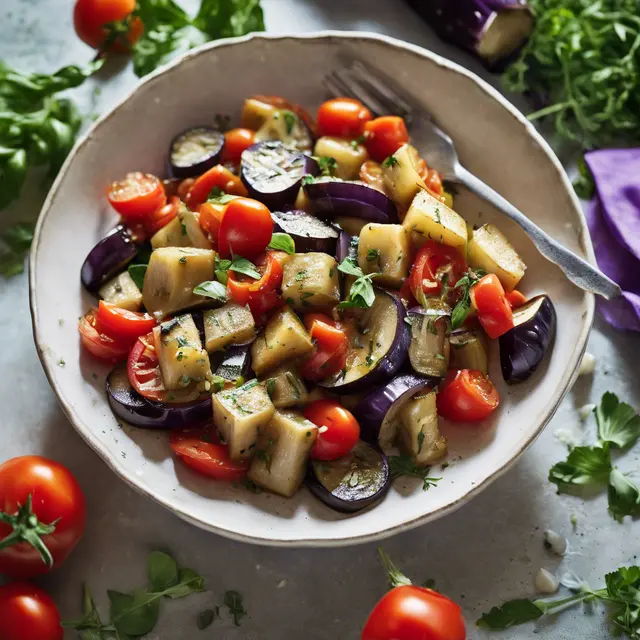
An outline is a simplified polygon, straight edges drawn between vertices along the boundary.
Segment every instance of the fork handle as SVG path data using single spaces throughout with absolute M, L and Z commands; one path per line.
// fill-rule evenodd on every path
M 456 169 L 456 176 L 459 182 L 491 204 L 519 225 L 528 235 L 538 250 L 546 259 L 560 267 L 570 281 L 583 290 L 594 293 L 609 299 L 621 296 L 621 289 L 615 282 L 585 260 L 557 242 L 535 224 L 514 206 L 498 193 L 462 166 L 458 165 Z

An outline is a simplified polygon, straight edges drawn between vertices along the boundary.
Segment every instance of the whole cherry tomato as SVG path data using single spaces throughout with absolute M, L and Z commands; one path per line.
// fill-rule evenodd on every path
M 236 165 L 240 163 L 242 152 L 254 144 L 255 138 L 255 131 L 247 128 L 235 128 L 224 133 L 225 142 L 222 154 L 222 161 L 231 163 Z
M 303 411 L 304 416 L 319 427 L 318 436 L 311 452 L 311 458 L 318 460 L 334 460 L 348 454 L 358 441 L 360 434 L 360 426 L 354 416 L 337 401 L 324 399 L 311 402 Z
M 371 112 L 358 100 L 345 97 L 328 100 L 323 103 L 318 110 L 317 119 L 317 125 L 322 136 L 332 136 L 352 138 L 356 138 L 362 135 L 365 126 L 372 118 Z
M 86 512 L 85 496 L 74 476 L 61 464 L 40 456 L 23 456 L 8 460 L 0 465 L 0 507 L 4 515 L 0 523 L 0 573 L 22 579 L 42 574 L 61 565 L 80 540 L 85 530 Z
M 383 116 L 367 122 L 365 126 L 365 145 L 369 154 L 374 161 L 381 162 L 394 153 L 403 145 L 409 143 L 409 136 L 403 119 L 397 116 Z
M 218 234 L 218 251 L 222 257 L 230 257 L 232 253 L 251 259 L 264 252 L 271 240 L 273 229 L 273 223 L 269 209 L 259 201 L 248 198 L 236 198 L 228 203 L 221 221 Z
M 59 613 L 54 602 L 48 594 L 41 589 L 28 583 L 13 582 L 0 587 L 0 640 L 63 640 L 63 630 Z

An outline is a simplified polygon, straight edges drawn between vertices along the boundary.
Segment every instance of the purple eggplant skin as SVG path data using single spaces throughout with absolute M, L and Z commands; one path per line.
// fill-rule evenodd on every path
M 358 236 L 352 236 L 345 231 L 341 231 L 338 240 L 336 250 L 336 260 L 339 264 L 348 258 L 352 258 L 356 264 L 357 262 L 357 254 L 359 238 Z
M 408 4 L 430 25 L 441 38 L 471 53 L 480 59 L 486 67 L 493 71 L 498 71 L 504 69 L 525 43 L 533 29 L 534 18 L 525 0 L 407 0 Z M 500 33 L 500 37 L 496 38 L 496 31 Z
M 503 378 L 509 384 L 514 384 L 522 382 L 528 379 L 538 367 L 551 347 L 555 338 L 557 322 L 556 312 L 553 304 L 548 296 L 542 295 L 533 298 L 513 312 L 515 326 L 499 338 L 500 359 Z
M 88 291 L 95 293 L 104 282 L 118 273 L 135 257 L 139 249 L 133 240 L 128 230 L 122 225 L 118 225 L 89 252 L 81 268 L 81 282 Z
M 229 346 L 224 352 L 220 352 L 221 359 L 213 367 L 214 374 L 219 376 L 234 383 L 241 379 L 246 381 L 253 377 L 253 372 L 251 368 L 251 342 L 246 344 Z
M 248 191 L 250 197 L 260 201 L 271 210 L 288 210 L 292 208 L 298 195 L 303 177 L 309 175 L 314 176 L 319 173 L 318 163 L 311 157 L 290 148 L 278 141 L 266 141 L 255 144 L 243 151 L 241 158 L 241 178 Z
M 378 223 L 394 223 L 398 221 L 397 208 L 393 201 L 385 194 L 366 184 L 359 182 L 320 179 L 306 184 L 302 187 L 308 199 L 313 213 L 324 217 L 340 216 L 355 217 Z
M 439 379 L 409 373 L 400 375 L 389 381 L 372 389 L 368 394 L 361 399 L 353 410 L 353 414 L 359 422 L 361 430 L 361 438 L 368 443 L 377 445 L 381 427 L 389 411 L 393 408 L 397 408 L 416 394 L 428 388 L 433 388 L 439 381 Z
M 289 234 L 293 238 L 297 253 L 319 252 L 334 255 L 339 235 L 339 230 L 333 226 L 301 210 L 292 210 L 284 212 L 277 211 L 270 213 L 274 224 L 274 232 L 281 232 Z
M 107 378 L 106 385 L 106 390 L 109 406 L 115 415 L 129 424 L 140 428 L 151 429 L 174 429 L 187 427 L 200 424 L 210 418 L 212 412 L 210 395 L 190 403 L 178 404 L 167 404 L 148 400 L 136 392 L 129 383 L 125 364 L 120 364 L 114 368 Z
M 188 129 L 174 138 L 170 146 L 169 159 L 170 172 L 173 177 L 183 179 L 200 175 L 214 166 L 219 164 L 225 141 L 223 133 L 210 127 L 200 126 Z
M 380 457 L 380 486 L 373 492 L 369 491 L 366 495 L 362 496 L 362 488 L 357 485 L 353 487 L 347 486 L 330 491 L 321 481 L 317 475 L 315 464 L 323 464 L 323 462 L 310 461 L 306 480 L 306 484 L 312 494 L 319 500 L 331 508 L 342 513 L 356 513 L 379 502 L 387 493 L 391 485 L 391 478 L 389 465 L 387 457 L 376 445 L 360 442 L 355 447 L 366 447 L 373 450 Z
M 400 299 L 391 292 L 376 288 L 376 296 L 381 295 L 388 296 L 396 311 L 396 323 L 394 339 L 384 355 L 378 360 L 376 364 L 363 375 L 348 382 L 343 382 L 344 378 L 339 375 L 327 380 L 318 383 L 318 386 L 325 388 L 329 391 L 340 395 L 355 394 L 364 392 L 394 376 L 402 368 L 408 357 L 408 350 L 411 338 L 409 325 L 405 322 L 406 310 Z M 349 354 L 346 358 L 349 362 Z

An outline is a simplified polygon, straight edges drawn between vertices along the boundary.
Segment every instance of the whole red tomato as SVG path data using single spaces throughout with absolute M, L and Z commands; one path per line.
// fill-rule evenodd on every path
M 361 640 L 466 640 L 466 631 L 460 608 L 457 604 L 445 596 L 431 589 L 415 586 L 394 565 L 383 550 L 379 549 L 380 556 L 387 571 L 392 588 L 377 604 L 367 620 L 361 635 Z
M 48 594 L 42 590 L 28 583 L 15 582 L 0 587 L 0 640 L 62 640 L 63 634 L 60 617 L 55 604 Z
M 38 456 L 24 456 L 11 459 L 0 465 L 0 558 L 0 573 L 16 578 L 27 578 L 45 573 L 63 563 L 83 535 L 86 521 L 86 507 L 84 494 L 74 477 L 65 467 L 54 461 Z

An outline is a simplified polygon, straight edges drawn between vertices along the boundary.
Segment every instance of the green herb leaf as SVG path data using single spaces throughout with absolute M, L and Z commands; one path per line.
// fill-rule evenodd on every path
M 541 617 L 544 613 L 533 601 L 526 599 L 517 599 L 509 601 L 498 607 L 494 607 L 487 613 L 483 614 L 476 624 L 480 627 L 496 630 L 503 630 L 517 625 L 536 620 Z
M 8 228 L 0 237 L 5 248 L 0 248 L 0 275 L 8 277 L 22 273 L 24 269 L 25 254 L 30 247 L 33 237 L 33 225 L 24 223 L 19 223 Z M 0 168 L 0 190 L 2 183 L 2 176 Z M 2 161 L 0 148 L 0 167 Z
M 297 116 L 292 111 L 288 110 L 284 110 L 283 115 L 285 122 L 286 131 L 287 135 L 291 135 L 297 122 Z
M 198 593 L 204 591 L 204 578 L 191 569 L 182 567 L 179 571 L 178 583 L 162 592 L 161 595 L 172 599 L 177 599 L 185 597 L 194 593 Z
M 580 446 L 572 449 L 566 460 L 555 464 L 551 469 L 549 475 L 549 480 L 557 485 L 560 491 L 568 485 L 576 485 L 581 486 L 602 483 L 606 483 L 612 468 L 608 445 L 601 447 Z
M 574 190 L 579 197 L 586 200 L 590 200 L 592 198 L 595 191 L 595 183 L 592 175 L 585 161 L 584 157 L 581 157 L 577 164 L 579 172 L 579 175 L 573 183 Z
M 640 416 L 629 404 L 621 403 L 616 395 L 610 392 L 606 392 L 601 399 L 600 405 L 596 407 L 595 412 L 598 428 L 598 434 L 601 441 L 611 443 L 614 447 L 625 448 L 634 443 L 640 436 Z
M 233 617 L 234 623 L 236 626 L 240 626 L 240 620 L 248 614 L 244 608 L 242 595 L 236 591 L 227 591 L 224 596 L 224 605 L 228 607 L 230 613 Z
M 430 487 L 434 486 L 441 478 L 429 477 L 430 467 L 420 467 L 416 465 L 408 454 L 404 453 L 397 456 L 389 456 L 388 459 L 391 479 L 393 480 L 399 477 L 404 476 L 417 477 L 423 481 L 423 491 L 427 491 Z
M 316 157 L 320 170 L 321 175 L 326 176 L 334 176 L 336 171 L 338 167 L 338 163 L 336 159 L 332 157 L 326 156 L 319 156 L 321 157 Z
M 399 162 L 395 156 L 393 155 L 389 155 L 384 161 L 383 159 L 382 166 L 385 167 L 391 167 L 395 166 L 399 164 Z
M 168 554 L 158 551 L 154 551 L 149 554 L 147 559 L 149 586 L 151 591 L 163 591 L 176 585 L 179 579 L 178 567 L 176 561 Z
M 226 288 L 220 282 L 214 281 L 208 281 L 202 283 L 193 289 L 194 294 L 203 296 L 215 299 L 221 302 L 226 302 Z
M 356 279 L 351 286 L 347 300 L 343 301 L 338 304 L 338 309 L 351 308 L 368 308 L 372 306 L 375 300 L 375 292 L 373 288 L 372 279 L 380 274 L 374 273 L 364 275 L 361 268 L 350 258 L 345 258 L 339 266 L 338 264 L 338 270 L 348 275 L 356 276 Z
M 640 515 L 640 491 L 630 478 L 616 469 L 612 469 L 609 476 L 608 493 L 608 501 L 610 513 L 617 521 L 622 522 L 624 516 L 629 515 L 633 516 Z
M 212 609 L 208 609 L 199 613 L 197 619 L 196 623 L 199 630 L 203 630 L 209 627 L 214 621 L 218 616 L 216 610 Z
M 268 247 L 270 249 L 283 251 L 291 255 L 295 253 L 295 243 L 293 239 L 290 235 L 285 233 L 276 232 L 272 234 L 272 237 Z
M 231 266 L 231 260 L 225 259 L 220 259 L 217 254 L 214 259 L 214 273 L 218 281 L 226 287 L 228 280 L 228 271 Z
M 367 252 L 367 258 L 366 256 L 367 261 L 372 262 L 378 261 L 380 258 L 380 251 L 377 249 L 369 249 Z
M 451 329 L 454 330 L 458 328 L 465 322 L 471 307 L 470 289 L 488 272 L 480 269 L 469 269 L 467 273 L 455 284 L 454 288 L 462 288 L 462 296 L 454 308 L 451 315 Z
M 160 608 L 160 599 L 145 591 L 137 591 L 132 594 L 127 594 L 109 590 L 107 593 L 111 604 L 110 615 L 114 626 L 118 633 L 133 636 L 144 635 L 152 631 L 156 624 L 158 619 Z
M 261 274 L 257 270 L 254 264 L 241 256 L 235 255 L 230 265 L 229 270 L 246 275 L 254 279 L 258 280 L 261 278 Z
M 144 283 L 144 280 L 148 266 L 149 265 L 143 264 L 133 264 L 128 266 L 128 272 L 130 276 L 140 291 L 142 291 Z

